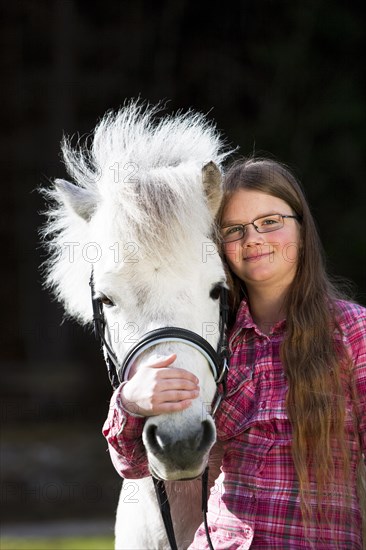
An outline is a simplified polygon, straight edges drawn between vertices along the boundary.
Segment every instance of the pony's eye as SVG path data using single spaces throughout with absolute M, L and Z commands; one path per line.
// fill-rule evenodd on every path
M 105 295 L 101 294 L 99 297 L 99 301 L 104 305 L 107 307 L 112 307 L 115 305 L 113 301 Z
M 218 300 L 220 296 L 222 288 L 222 283 L 218 283 L 214 285 L 213 286 L 210 292 L 210 298 L 212 298 L 214 300 Z

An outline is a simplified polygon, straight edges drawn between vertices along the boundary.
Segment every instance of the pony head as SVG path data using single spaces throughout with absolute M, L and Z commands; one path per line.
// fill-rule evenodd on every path
M 46 268 L 47 283 L 64 306 L 66 313 L 84 324 L 91 323 L 93 317 L 89 283 L 92 268 L 94 273 L 95 296 L 102 301 L 108 328 L 107 338 L 120 362 L 131 346 L 147 331 L 165 326 L 175 326 L 189 329 L 204 337 L 215 347 L 218 341 L 219 309 L 217 288 L 225 284 L 225 273 L 214 242 L 214 220 L 221 198 L 220 166 L 226 156 L 221 139 L 214 127 L 204 116 L 193 112 L 159 117 L 159 107 L 149 107 L 137 102 L 131 102 L 115 113 L 108 113 L 97 126 L 91 141 L 73 148 L 66 138 L 61 146 L 65 163 L 72 182 L 56 179 L 54 188 L 46 192 L 51 204 L 44 230 L 50 253 Z M 200 380 L 201 395 L 183 412 L 148 418 L 145 424 L 143 439 L 152 473 L 163 479 L 195 478 L 202 472 L 215 437 L 215 427 L 209 412 L 216 388 L 214 379 L 206 360 L 199 351 L 183 343 L 166 342 L 146 351 L 137 361 L 137 368 L 155 355 L 178 354 L 173 368 L 184 368 L 195 373 Z

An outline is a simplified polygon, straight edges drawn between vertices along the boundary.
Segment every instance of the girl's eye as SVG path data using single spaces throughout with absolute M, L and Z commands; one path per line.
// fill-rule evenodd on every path
M 229 228 L 228 228 L 226 232 L 226 234 L 233 234 L 238 232 L 241 231 L 242 227 L 243 226 L 233 226 Z
M 99 297 L 99 301 L 104 305 L 107 307 L 113 307 L 115 305 L 113 301 L 111 299 L 104 295 L 102 295 Z
M 242 226 L 240 225 L 236 226 L 232 226 L 228 227 L 223 230 L 223 237 L 225 238 L 229 236 L 234 235 L 242 230 Z
M 276 217 L 265 217 L 267 218 L 262 218 L 260 221 L 260 225 L 262 226 L 266 226 L 281 225 L 280 220 Z

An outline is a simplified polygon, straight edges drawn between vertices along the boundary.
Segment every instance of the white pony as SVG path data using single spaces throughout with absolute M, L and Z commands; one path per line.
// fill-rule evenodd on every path
M 196 332 L 216 347 L 218 339 L 219 306 L 217 288 L 225 284 L 225 273 L 212 238 L 213 221 L 219 205 L 221 193 L 220 166 L 227 154 L 216 130 L 202 115 L 191 112 L 158 118 L 159 108 L 147 107 L 137 102 L 129 102 L 118 113 L 108 113 L 97 126 L 90 147 L 86 144 L 73 149 L 66 139 L 62 148 L 66 167 L 74 183 L 56 179 L 54 189 L 45 192 L 52 203 L 44 231 L 51 253 L 47 266 L 47 282 L 64 306 L 67 314 L 84 324 L 92 323 L 92 310 L 89 281 L 93 265 L 95 294 L 102 301 L 108 328 L 107 337 L 120 363 L 133 343 L 148 331 L 165 326 L 182 327 Z M 176 366 L 195 372 L 200 381 L 201 395 L 183 412 L 152 417 L 146 420 L 143 436 L 150 470 L 166 481 L 178 549 L 187 548 L 201 520 L 199 479 L 192 479 L 201 476 L 216 436 L 214 423 L 209 413 L 216 386 L 208 361 L 195 348 L 184 343 L 164 342 L 146 351 L 138 358 L 137 367 L 155 355 L 177 354 Z M 116 549 L 165 549 L 169 546 L 150 477 L 123 483 L 116 519 Z M 162 448 L 161 441 L 172 442 Z

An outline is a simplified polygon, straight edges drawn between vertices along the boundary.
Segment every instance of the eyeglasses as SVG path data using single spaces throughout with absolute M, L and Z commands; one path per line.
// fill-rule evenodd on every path
M 227 243 L 234 242 L 242 239 L 245 235 L 247 231 L 247 226 L 252 225 L 258 233 L 263 233 L 272 232 L 281 229 L 284 225 L 284 218 L 293 218 L 299 221 L 301 218 L 297 215 L 292 215 L 272 214 L 270 215 L 258 218 L 247 224 L 238 224 L 227 226 L 222 226 L 221 231 L 222 242 Z

